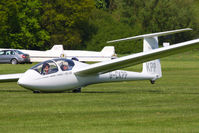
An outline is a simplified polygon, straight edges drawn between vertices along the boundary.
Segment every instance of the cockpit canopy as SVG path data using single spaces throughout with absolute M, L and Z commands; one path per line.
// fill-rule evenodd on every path
M 68 59 L 62 58 L 58 58 L 60 59 L 55 59 L 46 61 L 38 64 L 32 67 L 31 69 L 32 69 L 43 75 L 45 75 L 55 73 L 59 71 L 59 70 L 63 71 L 67 71 L 72 70 L 72 69 L 74 66 L 75 65 L 73 61 Z

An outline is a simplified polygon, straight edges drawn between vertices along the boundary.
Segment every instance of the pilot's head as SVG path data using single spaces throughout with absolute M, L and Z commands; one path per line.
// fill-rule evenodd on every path
M 43 67 L 43 68 L 47 68 L 48 67 L 49 69 L 50 65 L 46 62 L 44 62 Z
M 49 64 L 45 62 L 43 65 L 43 71 L 46 73 L 48 73 L 50 66 Z
M 68 67 L 68 62 L 62 62 L 61 67 L 61 68 L 63 71 L 68 70 L 69 66 Z

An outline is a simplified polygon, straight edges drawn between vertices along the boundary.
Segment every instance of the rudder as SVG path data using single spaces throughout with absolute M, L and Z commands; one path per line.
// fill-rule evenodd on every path
M 162 77 L 162 74 L 160 61 L 159 59 L 155 59 L 157 60 L 153 60 L 148 62 L 143 63 L 143 68 L 142 72 L 144 73 L 157 75 L 156 76 L 153 80 L 154 81 L 157 79 Z M 159 47 L 158 44 L 158 38 L 157 36 L 155 37 L 144 38 L 143 43 L 143 52 L 145 52 L 155 49 Z

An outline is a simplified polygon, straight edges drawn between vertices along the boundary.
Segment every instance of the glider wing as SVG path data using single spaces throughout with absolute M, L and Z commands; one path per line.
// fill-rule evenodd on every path
M 24 73 L 19 73 L 17 74 L 10 74 L 0 75 L 0 82 L 11 82 L 18 81 L 18 80 L 23 74 Z
M 195 40 L 188 41 L 186 42 L 180 43 L 165 47 L 159 48 L 145 52 L 141 52 L 139 53 L 126 56 L 120 58 L 114 59 L 110 61 L 102 62 L 94 64 L 92 64 L 87 67 L 81 68 L 78 70 L 74 71 L 75 74 L 80 76 L 91 75 L 107 73 L 108 72 L 126 67 L 139 64 L 145 62 L 152 60 L 157 59 L 171 55 L 179 53 L 193 49 L 199 47 L 199 39 L 195 39 Z

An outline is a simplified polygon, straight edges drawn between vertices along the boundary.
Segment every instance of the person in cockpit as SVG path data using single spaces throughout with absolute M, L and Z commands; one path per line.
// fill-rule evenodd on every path
M 50 65 L 48 63 L 44 63 L 42 67 L 42 75 L 47 75 L 49 73 Z
M 68 62 L 62 62 L 61 66 L 60 66 L 63 72 L 64 71 L 65 71 L 69 69 L 69 67 Z

